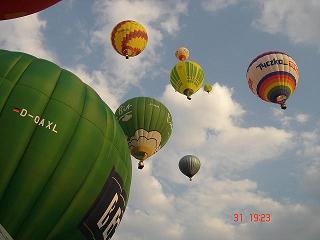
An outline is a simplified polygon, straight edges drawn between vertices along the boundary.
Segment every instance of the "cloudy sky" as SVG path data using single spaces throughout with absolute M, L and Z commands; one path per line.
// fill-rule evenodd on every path
M 148 161 L 142 172 L 136 168 L 137 161 L 133 159 L 133 177 L 128 207 L 113 239 L 118 240 L 176 240 L 180 239 L 189 240 L 199 239 L 208 240 L 270 240 L 319 240 L 320 231 L 320 113 L 318 93 L 320 88 L 319 74 L 320 32 L 320 1 L 316 0 L 138 0 L 63 0 L 58 4 L 38 14 L 22 18 L 0 22 L 0 48 L 27 52 L 39 57 L 48 59 L 77 74 L 83 81 L 92 86 L 114 111 L 125 100 L 137 96 L 150 96 L 162 101 L 172 113 L 174 125 L 173 133 L 167 145 Z M 252 94 L 247 85 L 245 74 L 248 65 L 255 56 L 267 50 L 279 50 L 289 53 L 296 61 L 300 70 L 300 82 L 295 92 L 288 102 L 288 109 L 284 112 L 277 106 L 265 103 Z M 185 46 L 189 48 L 192 59 L 200 63 L 204 69 L 206 80 L 214 84 L 213 94 L 198 91 L 191 101 L 175 92 L 169 83 L 169 73 L 176 61 L 174 54 L 176 47 Z M 147 28 L 149 40 L 146 50 L 136 58 L 126 60 L 113 50 L 109 38 L 112 28 L 116 23 L 126 19 L 135 19 Z M 198 155 L 203 165 L 192 183 L 178 171 L 178 162 L 181 157 L 188 154 Z M 271 223 L 234 223 L 233 218 L 234 213 L 243 213 L 247 220 L 250 213 L 271 213 Z

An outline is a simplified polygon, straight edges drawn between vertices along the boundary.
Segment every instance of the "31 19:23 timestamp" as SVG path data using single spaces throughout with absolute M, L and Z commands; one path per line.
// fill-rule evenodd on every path
M 248 222 L 255 223 L 259 223 L 257 222 L 263 223 L 261 222 L 270 223 L 271 221 L 271 214 L 267 213 L 250 213 L 249 216 L 244 215 L 246 214 L 240 213 L 234 213 L 234 222 L 239 223 L 244 223 Z

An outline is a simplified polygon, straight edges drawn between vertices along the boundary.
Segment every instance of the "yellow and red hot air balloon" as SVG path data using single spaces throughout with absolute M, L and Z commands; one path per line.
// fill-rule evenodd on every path
M 188 49 L 184 47 L 181 47 L 177 49 L 175 53 L 175 57 L 176 56 L 178 60 L 183 61 L 187 60 L 189 57 L 189 51 Z
M 111 40 L 113 48 L 121 55 L 125 56 L 127 58 L 136 56 L 139 54 L 145 49 L 148 40 L 148 36 L 145 28 L 139 23 L 135 21 L 131 20 L 126 20 L 117 24 L 113 29 L 111 35 Z
M 286 109 L 286 100 L 291 96 L 294 91 L 299 80 L 299 72 L 298 67 L 294 59 L 287 54 L 282 52 L 276 51 L 269 51 L 271 52 L 266 52 L 256 57 L 250 64 L 247 70 L 247 75 L 246 75 L 249 87 L 253 93 L 263 100 L 269 102 L 275 103 L 280 105 L 282 109 Z

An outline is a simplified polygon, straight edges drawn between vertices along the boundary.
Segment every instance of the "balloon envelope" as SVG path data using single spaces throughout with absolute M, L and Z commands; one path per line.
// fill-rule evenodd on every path
M 145 160 L 154 154 L 166 144 L 172 132 L 172 118 L 168 109 L 160 102 L 155 99 L 148 97 L 136 97 L 126 101 L 126 102 L 120 105 L 115 114 L 128 139 L 128 143 L 132 156 L 141 161 Z
M 103 235 L 111 237 L 124 212 L 128 198 L 131 180 L 131 159 L 125 136 L 113 113 L 92 88 L 83 83 L 78 77 L 50 62 L 24 53 L 0 50 L 0 196 L 0 223 L 15 240 L 70 239 L 104 239 Z
M 253 60 L 250 64 L 247 70 L 247 79 L 249 87 L 253 93 L 266 102 L 270 102 L 280 104 L 283 109 L 287 108 L 286 107 L 285 102 L 291 96 L 294 91 L 299 80 L 299 72 L 298 67 L 293 58 L 286 53 L 275 51 L 270 52 L 266 52 L 260 55 Z
M 210 93 L 211 92 L 213 87 L 212 86 L 211 84 L 207 83 L 204 85 L 204 91 L 207 91 L 205 92 Z
M 179 164 L 179 168 L 181 172 L 185 175 L 190 178 L 190 182 L 192 178 L 199 170 L 201 165 L 200 161 L 196 156 L 192 155 L 187 155 L 180 159 Z
M 113 29 L 111 35 L 111 42 L 113 47 L 119 54 L 124 56 L 127 58 L 136 56 L 142 52 L 145 48 L 147 44 L 148 38 L 147 32 L 143 26 L 139 23 L 135 21 L 131 20 L 126 20 L 117 24 Z
M 183 61 L 187 60 L 189 57 L 189 51 L 188 49 L 184 47 L 181 47 L 177 49 L 175 53 L 175 57 L 176 56 L 178 60 Z
M 191 99 L 191 95 L 198 91 L 201 87 L 204 81 L 204 73 L 200 65 L 194 61 L 188 60 L 187 61 L 179 62 L 175 65 L 171 71 L 170 76 L 170 81 L 175 90 L 182 94 L 186 95 L 189 100 Z
M 32 14 L 38 12 L 51 6 L 62 0 L 1 0 L 0 7 L 0 20 L 3 20 L 16 18 Z

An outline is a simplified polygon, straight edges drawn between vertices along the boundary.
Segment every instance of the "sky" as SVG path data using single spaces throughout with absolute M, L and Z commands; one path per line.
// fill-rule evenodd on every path
M 78 75 L 82 80 L 96 90 L 113 111 L 123 102 L 132 97 L 145 96 L 156 98 L 167 106 L 173 117 L 173 132 L 167 144 L 146 162 L 143 171 L 136 169 L 137 161 L 132 157 L 133 175 L 128 205 L 121 223 L 112 239 L 117 240 L 176 240 L 180 239 L 189 240 L 270 240 L 320 240 L 320 118 L 318 91 L 320 84 L 319 77 L 320 31 L 320 1 L 315 0 L 83 0 L 64 0 L 40 13 L 17 19 L 0 22 L 0 48 L 15 51 L 21 51 L 50 60 Z M 284 51 L 294 58 L 299 67 L 300 81 L 294 93 L 287 102 L 288 108 L 284 111 L 275 105 L 264 102 L 252 94 L 247 84 L 246 71 L 251 60 L 261 53 L 270 50 Z M 186 46 L 190 51 L 190 59 L 197 61 L 204 68 L 205 80 L 214 84 L 212 93 L 208 94 L 199 89 L 190 102 L 173 89 L 169 81 L 169 73 L 177 61 L 174 55 L 176 47 Z M 110 36 L 113 26 L 125 19 L 136 20 L 146 27 L 149 40 L 146 49 L 139 56 L 126 60 L 114 51 L 110 42 Z M 188 154 L 197 155 L 201 161 L 201 169 L 192 182 L 179 172 L 178 165 L 180 158 Z M 243 213 L 247 220 L 250 213 L 271 213 L 271 223 L 234 223 L 234 213 Z

